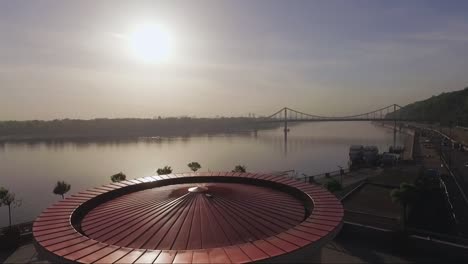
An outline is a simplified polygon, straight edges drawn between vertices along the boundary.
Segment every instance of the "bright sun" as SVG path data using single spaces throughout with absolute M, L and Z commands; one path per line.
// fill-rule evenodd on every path
M 144 61 L 149 63 L 153 63 L 167 61 L 171 54 L 173 46 L 172 37 L 166 29 L 159 25 L 151 24 L 146 24 L 138 27 L 131 34 L 129 38 L 130 46 L 134 54 L 140 59 Z

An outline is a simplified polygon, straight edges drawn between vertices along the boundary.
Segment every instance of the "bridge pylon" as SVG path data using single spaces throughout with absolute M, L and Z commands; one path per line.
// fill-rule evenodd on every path
M 287 135 L 289 131 L 288 124 L 288 119 L 287 112 L 288 108 L 286 106 L 284 109 L 284 139 L 285 153 L 286 155 L 287 149 Z
M 394 121 L 393 136 L 393 147 L 395 150 L 396 146 L 396 139 L 397 129 L 397 125 L 396 108 L 396 104 L 394 104 L 393 107 L 394 119 L 393 117 Z
M 288 131 L 288 119 L 287 112 L 288 108 L 286 106 L 284 109 L 284 132 L 287 133 Z

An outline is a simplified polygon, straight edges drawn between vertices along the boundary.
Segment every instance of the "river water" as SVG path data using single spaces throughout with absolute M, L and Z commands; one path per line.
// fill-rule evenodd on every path
M 154 174 L 157 168 L 167 165 L 171 166 L 175 172 L 185 172 L 189 170 L 186 164 L 192 161 L 198 161 L 202 166 L 201 171 L 231 171 L 235 165 L 240 164 L 247 166 L 247 170 L 253 172 L 265 172 L 291 170 L 310 175 L 337 170 L 339 166 L 347 166 L 349 146 L 353 144 L 374 145 L 379 147 L 380 152 L 386 151 L 393 142 L 393 130 L 367 122 L 324 122 L 320 123 L 304 123 L 291 126 L 286 145 L 282 128 L 260 131 L 252 133 L 195 136 L 183 138 L 148 139 L 117 141 L 58 142 L 0 143 L 0 185 L 9 189 L 22 201 L 21 207 L 13 209 L 13 223 L 31 221 L 45 208 L 61 198 L 51 192 L 57 180 L 63 180 L 71 184 L 71 190 L 69 194 L 110 182 L 110 175 L 122 171 L 127 175 L 127 179 L 148 176 Z M 8 224 L 8 212 L 6 207 L 0 207 L 0 227 Z M 397 135 L 398 144 L 404 141 L 405 135 Z

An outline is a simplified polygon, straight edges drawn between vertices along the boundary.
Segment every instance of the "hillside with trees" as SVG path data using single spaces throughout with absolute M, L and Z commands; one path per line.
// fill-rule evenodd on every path
M 444 125 L 449 125 L 451 122 L 453 125 L 468 126 L 468 87 L 463 90 L 445 93 L 429 98 L 425 100 L 416 102 L 403 107 L 399 111 L 395 112 L 397 116 L 403 119 L 416 120 L 425 120 L 431 123 L 440 123 Z M 389 114 L 389 118 L 394 115 Z

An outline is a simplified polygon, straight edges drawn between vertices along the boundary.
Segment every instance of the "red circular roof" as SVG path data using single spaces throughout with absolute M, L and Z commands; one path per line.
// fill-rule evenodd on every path
M 65 199 L 45 210 L 36 220 L 32 228 L 39 250 L 58 260 L 69 260 L 81 262 L 129 263 L 138 262 L 247 262 L 267 259 L 273 257 L 283 255 L 314 244 L 321 245 L 332 238 L 341 227 L 343 214 L 341 203 L 333 195 L 319 187 L 289 179 L 266 174 L 236 173 L 189 173 L 148 177 L 106 185 L 83 192 Z M 188 188 L 202 186 L 208 189 L 198 188 L 200 192 L 189 192 Z
M 209 183 L 203 185 L 209 189 L 204 192 L 191 193 L 187 190 L 195 184 L 179 184 L 144 190 L 127 194 L 99 205 L 88 213 L 81 222 L 82 231 L 89 237 L 101 242 L 124 247 L 148 249 L 174 249 L 178 250 L 210 248 L 240 244 L 265 238 L 282 232 L 300 223 L 304 219 L 305 213 L 303 202 L 287 193 L 271 188 L 239 183 Z

